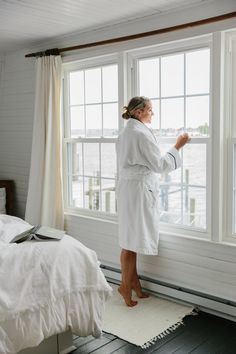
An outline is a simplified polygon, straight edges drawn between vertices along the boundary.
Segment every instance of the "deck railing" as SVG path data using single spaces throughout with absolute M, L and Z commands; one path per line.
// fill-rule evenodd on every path
M 184 201 L 185 215 L 188 215 L 190 225 L 194 226 L 196 218 L 196 198 L 189 198 L 189 171 L 187 168 L 185 171 L 185 184 L 180 187 L 178 183 L 171 183 L 171 175 L 167 174 L 164 178 L 164 181 L 160 183 L 160 206 L 162 211 L 167 214 L 169 209 L 169 195 L 177 193 L 183 191 L 185 192 L 184 197 Z M 100 186 L 100 182 L 99 173 L 97 172 L 94 177 L 89 177 L 88 181 L 88 189 L 85 193 L 86 196 L 88 196 L 88 203 L 89 209 L 94 210 L 102 210 L 100 205 L 102 196 L 100 197 L 100 192 L 105 192 L 104 203 L 105 201 L 105 209 L 104 211 L 108 213 L 112 212 L 116 212 L 116 202 L 115 205 L 115 210 L 112 210 L 112 197 L 114 200 L 114 194 L 116 191 L 116 182 L 114 186 L 114 182 L 117 179 L 111 180 L 111 185 Z M 170 187 L 173 187 L 176 186 L 176 189 L 170 191 Z

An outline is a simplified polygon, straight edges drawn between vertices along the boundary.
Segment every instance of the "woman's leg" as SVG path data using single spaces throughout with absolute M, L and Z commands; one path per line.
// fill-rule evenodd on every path
M 132 284 L 132 288 L 135 292 L 138 297 L 141 298 L 146 298 L 150 296 L 148 294 L 143 292 L 141 286 L 137 272 L 137 255 L 135 252 L 135 262 L 133 264 L 133 269 Z
M 122 276 L 122 281 L 120 286 L 118 290 L 123 297 L 126 303 L 126 305 L 131 307 L 136 305 L 138 301 L 133 301 L 132 298 L 132 289 L 133 275 L 134 277 L 133 271 L 135 267 L 136 259 L 136 253 L 128 250 L 122 249 L 120 257 Z

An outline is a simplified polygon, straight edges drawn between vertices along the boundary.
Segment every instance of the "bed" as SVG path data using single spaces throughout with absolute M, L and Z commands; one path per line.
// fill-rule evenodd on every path
M 65 354 L 74 349 L 72 345 L 72 332 L 79 336 L 85 336 L 92 335 L 97 338 L 102 334 L 101 322 L 106 300 L 111 296 L 112 290 L 102 272 L 95 252 L 89 249 L 69 235 L 65 235 L 61 241 L 48 241 L 38 242 L 34 240 L 23 242 L 19 244 L 9 243 L 10 239 L 16 234 L 22 232 L 31 226 L 22 219 L 8 215 L 0 214 L 0 343 L 0 354 L 11 354 L 20 352 L 22 354 Z

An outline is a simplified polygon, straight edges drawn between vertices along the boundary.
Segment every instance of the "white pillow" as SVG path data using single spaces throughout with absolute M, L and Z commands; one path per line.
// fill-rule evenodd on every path
M 6 214 L 6 189 L 4 188 L 0 188 L 0 214 Z
M 0 242 L 8 243 L 17 235 L 33 227 L 31 225 L 22 219 L 13 216 L 0 214 Z

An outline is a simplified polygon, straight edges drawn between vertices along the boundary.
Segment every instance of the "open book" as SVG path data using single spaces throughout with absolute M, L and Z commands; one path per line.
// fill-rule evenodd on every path
M 39 241 L 48 240 L 61 240 L 65 233 L 65 231 L 45 226 L 35 226 L 15 236 L 10 242 L 11 243 L 18 243 L 34 239 Z

